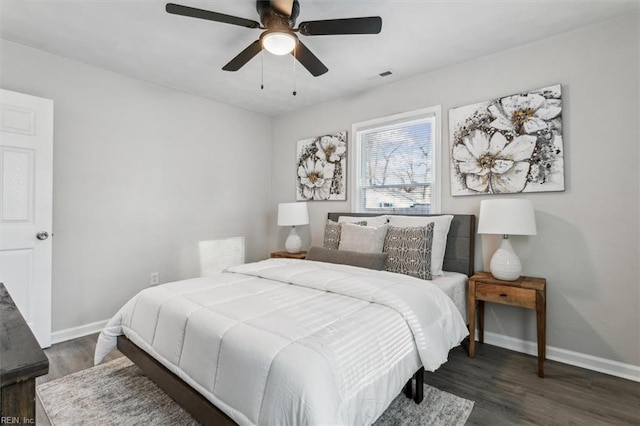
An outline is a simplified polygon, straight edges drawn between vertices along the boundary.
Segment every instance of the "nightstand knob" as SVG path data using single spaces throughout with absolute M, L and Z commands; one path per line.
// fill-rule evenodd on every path
M 502 294 L 501 292 L 500 297 L 507 297 L 507 294 L 503 293 Z

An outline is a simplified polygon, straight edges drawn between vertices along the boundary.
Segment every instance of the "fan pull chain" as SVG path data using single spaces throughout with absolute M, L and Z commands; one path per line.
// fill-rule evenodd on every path
M 293 90 L 292 95 L 295 96 L 297 95 L 296 86 L 296 65 L 297 59 L 296 61 L 297 47 L 297 43 L 294 47 L 293 54 Z
M 262 49 L 261 52 L 261 90 L 264 90 L 264 49 Z

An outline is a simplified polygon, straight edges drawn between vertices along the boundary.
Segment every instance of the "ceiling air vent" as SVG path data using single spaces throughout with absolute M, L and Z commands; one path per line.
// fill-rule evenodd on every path
M 394 73 L 390 70 L 386 70 L 388 71 L 385 71 L 381 73 L 379 73 L 379 76 L 382 77 L 386 77 L 391 75 Z

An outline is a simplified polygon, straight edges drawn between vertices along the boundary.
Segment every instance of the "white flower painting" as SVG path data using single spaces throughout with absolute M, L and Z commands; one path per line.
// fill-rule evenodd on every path
M 561 86 L 555 85 L 526 93 L 514 95 L 449 110 L 451 153 L 451 181 L 452 195 L 495 194 L 556 191 L 564 191 L 564 163 L 563 156 Z
M 296 197 L 297 201 L 322 200 L 346 200 L 346 174 L 347 132 L 343 131 L 338 133 L 297 141 L 297 174 Z

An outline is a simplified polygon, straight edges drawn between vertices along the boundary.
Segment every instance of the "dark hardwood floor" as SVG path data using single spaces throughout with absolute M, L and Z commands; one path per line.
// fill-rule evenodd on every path
M 448 362 L 435 372 L 425 375 L 425 382 L 437 388 L 474 401 L 474 409 L 466 425 L 640 425 L 640 383 L 552 361 L 545 361 L 545 378 L 537 377 L 537 358 L 532 356 L 485 344 L 476 344 L 475 359 L 468 358 L 465 349 L 459 347 L 452 350 Z
M 640 383 L 635 382 L 551 361 L 545 363 L 546 378 L 539 378 L 536 372 L 537 366 L 535 357 L 488 345 L 477 344 L 475 359 L 468 359 L 465 347 L 459 347 L 452 350 L 448 362 L 435 373 L 425 373 L 425 382 L 437 388 L 474 401 L 475 407 L 466 425 L 640 425 Z M 45 351 L 50 361 L 49 374 L 36 379 L 39 384 L 91 367 L 97 334 L 54 345 Z M 37 414 L 37 423 L 45 425 L 49 423 L 38 401 Z M 108 360 L 123 356 L 117 351 L 109 355 Z

